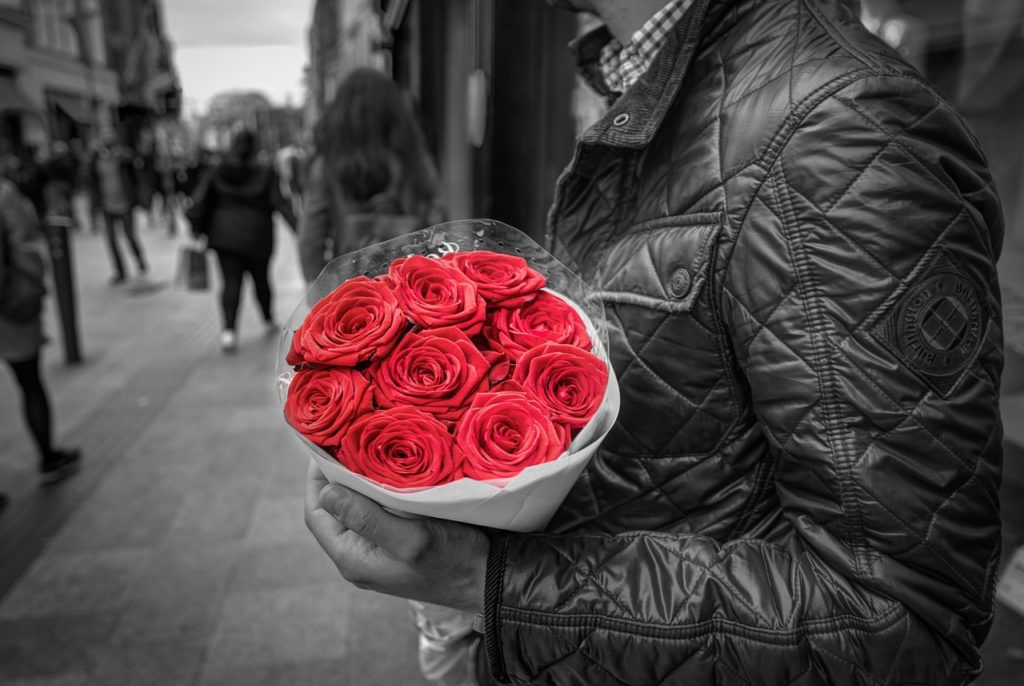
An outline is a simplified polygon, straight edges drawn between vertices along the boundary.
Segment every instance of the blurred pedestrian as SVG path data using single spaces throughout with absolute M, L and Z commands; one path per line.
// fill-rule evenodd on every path
M 45 262 L 38 216 L 29 200 L 7 178 L 0 178 L 0 356 L 10 368 L 21 391 L 24 419 L 38 450 L 40 459 L 39 468 L 44 483 L 55 483 L 76 471 L 81 453 L 75 449 L 62 449 L 53 446 L 51 409 L 47 391 L 40 372 L 40 351 L 45 341 L 42 329 L 42 302 L 45 292 L 44 278 Z
M 315 139 L 315 157 L 311 163 L 299 231 L 299 248 L 302 271 L 307 282 L 313 281 L 331 259 L 355 249 L 437 223 L 443 219 L 436 168 L 426 148 L 421 128 L 407 98 L 396 83 L 380 72 L 366 68 L 353 71 L 342 84 L 318 124 Z
M 155 134 L 149 129 L 143 129 L 139 135 L 133 158 L 136 188 L 136 202 L 145 211 L 147 228 L 153 228 L 157 227 L 156 196 L 160 193 L 161 187 L 157 164 L 157 154 Z
M 133 217 L 133 210 L 135 203 L 135 172 L 132 155 L 129 150 L 117 143 L 113 136 L 107 134 L 101 139 L 92 164 L 92 171 L 103 218 L 113 270 L 111 285 L 122 284 L 127 279 L 125 263 L 120 250 L 118 234 L 119 228 L 134 257 L 139 277 L 143 278 L 147 272 L 147 265 L 141 244 L 136 234 Z
M 67 142 L 58 140 L 53 142 L 49 149 L 47 156 L 41 165 L 44 183 L 43 188 L 43 199 L 46 214 L 73 219 L 72 198 L 75 189 L 77 172 L 77 163 Z
M 295 215 L 299 216 L 302 210 L 303 173 L 306 166 L 305 151 L 299 146 L 293 143 L 289 143 L 279 149 L 275 157 L 275 168 L 279 176 L 283 193 L 291 204 Z
M 275 332 L 269 269 L 274 245 L 273 213 L 279 212 L 294 231 L 295 219 L 290 206 L 281 193 L 278 177 L 271 166 L 258 160 L 256 138 L 252 131 L 242 130 L 235 134 L 227 155 L 200 183 L 187 214 L 194 236 L 207 238 L 207 246 L 216 252 L 222 275 L 221 303 L 223 328 L 221 338 L 222 351 L 229 353 L 237 351 L 237 317 L 244 274 L 249 273 L 268 334 Z

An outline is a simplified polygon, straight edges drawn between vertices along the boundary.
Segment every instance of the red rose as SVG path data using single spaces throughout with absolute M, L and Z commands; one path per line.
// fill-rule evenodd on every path
M 513 377 L 525 391 L 544 405 L 556 423 L 563 423 L 571 429 L 582 429 L 595 414 L 602 401 L 608 381 L 608 372 L 605 363 L 592 354 L 570 345 L 548 343 L 525 352 L 518 362 Z
M 505 381 L 509 376 L 511 368 L 511 361 L 508 356 L 500 352 L 489 350 L 483 350 L 482 353 L 490 368 L 488 374 L 488 378 L 491 389 Z
M 444 423 L 416 409 L 405 407 L 397 407 L 392 409 L 373 411 L 359 417 L 346 431 L 336 457 L 349 470 L 381 483 L 397 487 L 425 487 L 443 484 L 461 477 L 461 458 Z
M 402 309 L 411 320 L 423 328 L 439 328 L 454 326 L 471 336 L 480 331 L 486 314 L 486 303 L 477 291 L 475 284 L 464 274 L 449 263 L 440 260 L 418 256 L 393 260 L 389 268 L 388 279 Z
M 284 411 L 287 422 L 311 441 L 323 447 L 339 446 L 344 428 L 358 416 L 372 409 L 372 395 L 369 382 L 357 371 L 350 369 L 309 369 L 298 371 L 289 384 Z
M 548 416 L 546 408 L 523 392 L 506 391 L 478 394 L 456 426 L 456 443 L 465 457 L 464 472 L 467 477 L 480 480 L 513 477 L 527 467 L 548 462 L 560 456 L 569 445 L 569 433 L 564 426 L 554 424 Z
M 568 344 L 590 351 L 591 343 L 584 324 L 576 310 L 560 298 L 546 292 L 541 292 L 530 302 L 520 308 L 512 309 L 500 308 L 493 311 L 482 333 L 492 348 L 505 353 L 515 361 L 527 350 L 549 342 Z
M 375 396 L 380 407 L 411 406 L 444 420 L 455 420 L 463 413 L 474 393 L 487 382 L 491 365 L 463 332 L 453 327 L 407 333 L 396 348 L 371 369 L 370 374 L 375 383 Z
M 532 300 L 546 284 L 545 277 L 529 267 L 526 261 L 522 257 L 486 251 L 462 252 L 450 253 L 441 258 L 452 263 L 476 284 L 479 293 L 489 304 L 499 307 L 519 307 Z
M 393 347 L 408 324 L 395 296 L 386 283 L 359 276 L 345 282 L 314 306 L 294 335 L 286 361 L 293 366 L 304 364 L 351 367 L 384 354 Z

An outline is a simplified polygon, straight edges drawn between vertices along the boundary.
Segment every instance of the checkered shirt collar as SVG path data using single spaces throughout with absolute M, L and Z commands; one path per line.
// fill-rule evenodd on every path
M 609 90 L 621 94 L 628 90 L 648 69 L 673 28 L 683 17 L 695 0 L 671 0 L 632 35 L 630 42 L 624 46 L 615 38 L 602 48 L 599 61 L 599 68 Z

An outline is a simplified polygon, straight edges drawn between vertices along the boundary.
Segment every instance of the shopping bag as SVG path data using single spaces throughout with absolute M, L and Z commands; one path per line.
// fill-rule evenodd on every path
M 209 273 L 207 256 L 205 246 L 187 244 L 180 246 L 177 270 L 175 282 L 189 290 L 209 290 Z

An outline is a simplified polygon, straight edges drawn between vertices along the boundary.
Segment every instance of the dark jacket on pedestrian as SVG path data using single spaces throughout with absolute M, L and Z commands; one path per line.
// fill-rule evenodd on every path
M 138 193 L 131 151 L 126 147 L 117 144 L 109 146 L 104 145 L 92 155 L 90 163 L 90 183 L 92 196 L 96 207 L 108 214 L 116 216 L 129 214 L 138 203 Z
M 186 212 L 195 235 L 206 235 L 210 249 L 235 253 L 249 258 L 264 258 L 272 255 L 274 244 L 273 215 L 275 211 L 281 213 L 291 228 L 295 227 L 295 218 L 290 205 L 282 195 L 277 175 L 270 165 L 229 155 L 201 181 L 194 197 L 193 206 Z
M 12 362 L 20 362 L 35 357 L 45 340 L 42 330 L 42 303 L 46 291 L 45 280 L 46 260 L 43 253 L 45 249 L 37 215 L 31 201 L 9 180 L 0 178 L 0 359 Z
M 646 73 L 579 139 L 573 160 L 559 181 L 548 227 L 551 248 L 599 290 L 609 318 L 610 353 L 622 394 L 619 420 L 544 534 L 495 534 L 488 563 L 484 643 L 492 675 L 502 682 L 556 684 L 964 684 L 982 669 L 978 651 L 992 624 L 993 587 L 999 559 L 1001 317 L 996 265 L 1004 235 L 1000 209 L 983 153 L 953 106 L 892 50 L 867 32 L 845 2 L 832 0 L 696 0 Z M 602 28 L 576 45 L 583 73 L 596 79 L 596 55 L 611 35 Z

